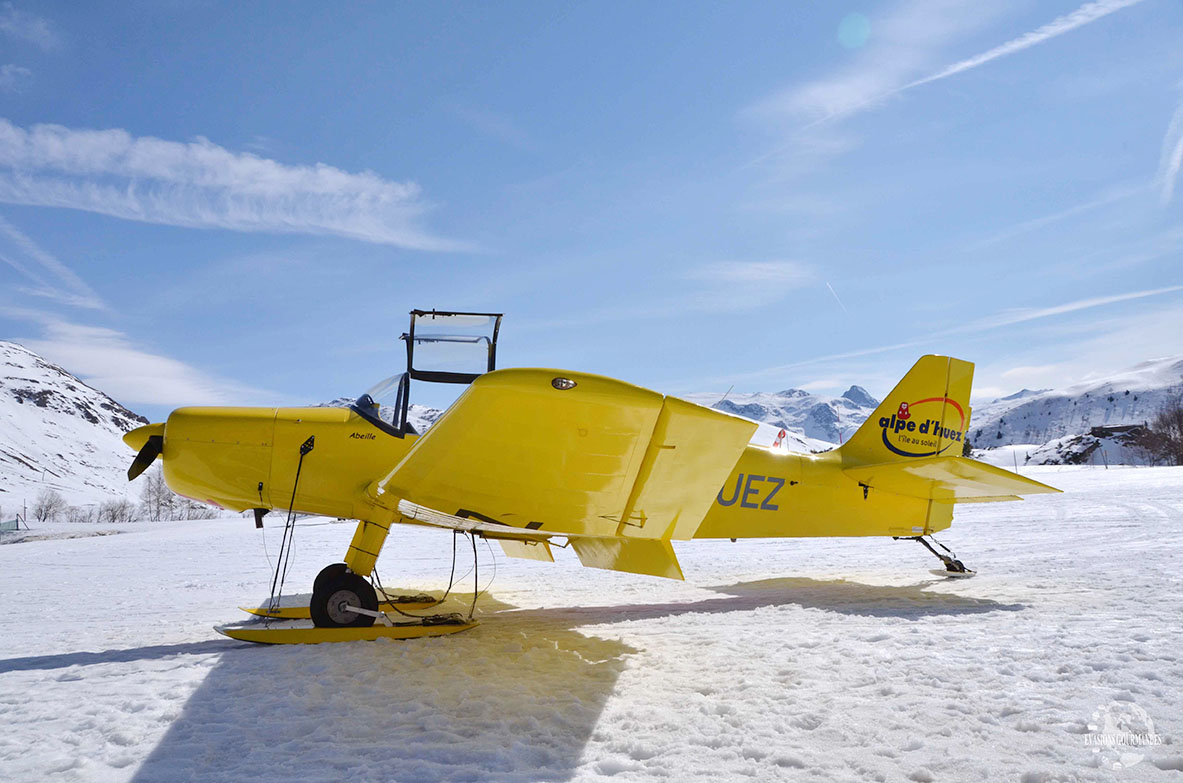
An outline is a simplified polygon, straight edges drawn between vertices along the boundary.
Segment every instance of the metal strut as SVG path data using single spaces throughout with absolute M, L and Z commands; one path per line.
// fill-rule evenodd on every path
M 283 586 L 290 561 L 291 546 L 294 539 L 295 518 L 294 513 L 294 505 L 304 459 L 314 448 L 315 442 L 315 436 L 309 436 L 302 444 L 299 449 L 299 458 L 293 484 L 293 488 L 282 540 L 271 587 L 271 593 L 267 606 L 269 612 L 275 612 L 279 607 L 282 597 Z M 256 519 L 261 523 L 261 515 Z
M 950 554 L 943 555 L 931 546 L 924 536 L 911 536 L 909 537 L 892 537 L 896 540 L 912 540 L 920 543 L 934 555 L 943 562 L 947 571 L 955 573 L 966 573 L 970 570 L 956 557 L 954 552 L 934 538 L 933 541 L 944 550 Z

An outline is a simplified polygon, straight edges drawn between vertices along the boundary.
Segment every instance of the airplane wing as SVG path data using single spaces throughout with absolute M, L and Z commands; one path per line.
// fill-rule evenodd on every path
M 378 503 L 390 496 L 462 521 L 442 525 L 502 539 L 515 538 L 508 530 L 522 530 L 522 540 L 541 540 L 550 535 L 567 536 L 586 565 L 681 578 L 669 539 L 691 539 L 757 427 L 755 423 L 615 380 L 593 375 L 541 369 L 509 369 L 481 375 L 410 450 L 395 468 L 370 489 Z
M 518 558 L 554 562 L 549 539 L 564 538 L 585 566 L 612 570 L 682 579 L 683 575 L 669 540 L 635 539 L 589 536 L 576 534 L 515 528 L 499 523 L 469 519 L 440 512 L 403 500 L 398 503 L 398 511 L 405 521 L 469 533 L 497 541 L 507 556 Z
M 1053 493 L 1062 491 L 1053 487 L 1004 469 L 975 460 L 959 457 L 936 456 L 844 469 L 844 473 L 860 483 L 881 491 L 912 497 L 955 503 L 1020 500 L 1019 495 Z

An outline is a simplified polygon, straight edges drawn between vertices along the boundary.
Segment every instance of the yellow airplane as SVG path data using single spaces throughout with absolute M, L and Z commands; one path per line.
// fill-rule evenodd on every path
M 236 638 L 277 643 L 430 636 L 472 628 L 472 616 L 415 616 L 408 610 L 430 608 L 429 598 L 400 600 L 375 589 L 375 564 L 394 523 L 433 526 L 472 536 L 497 541 L 509 556 L 553 562 L 551 541 L 565 540 L 585 566 L 671 578 L 684 578 L 671 542 L 700 539 L 873 536 L 917 539 L 942 559 L 945 575 L 970 575 L 961 562 L 932 548 L 924 538 L 949 527 L 957 503 L 1020 500 L 1019 495 L 1060 491 L 1026 477 L 961 456 L 970 419 L 971 362 L 935 355 L 922 356 L 859 430 L 842 447 L 816 455 L 751 444 L 757 423 L 607 377 L 558 369 L 494 369 L 500 314 L 415 311 L 407 335 L 408 371 L 389 382 L 395 404 L 383 406 L 367 393 L 349 408 L 180 408 L 164 422 L 138 427 L 123 438 L 138 453 L 128 473 L 132 480 L 161 456 L 165 483 L 180 495 L 235 511 L 254 510 L 258 527 L 269 510 L 287 511 L 288 522 L 268 606 L 251 611 L 266 619 L 220 631 Z M 278 601 L 295 512 L 360 520 L 342 563 L 330 564 L 316 578 L 308 607 L 281 607 Z M 468 384 L 457 400 L 420 436 L 406 421 L 411 380 Z M 420 367 L 414 350 L 426 346 L 456 349 L 481 357 L 480 372 L 464 373 Z

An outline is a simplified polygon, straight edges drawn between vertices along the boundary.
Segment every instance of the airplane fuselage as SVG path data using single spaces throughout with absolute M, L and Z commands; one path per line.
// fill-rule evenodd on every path
M 235 511 L 257 508 L 287 510 L 368 521 L 387 526 L 398 520 L 388 503 L 378 503 L 372 493 L 374 483 L 397 465 L 417 441 L 416 434 L 392 435 L 349 408 L 179 408 L 168 417 L 163 454 L 165 482 L 180 495 Z M 912 536 L 946 529 L 952 520 L 952 505 L 868 490 L 842 472 L 839 452 L 806 455 L 749 445 L 717 495 L 693 538 L 710 539 L 828 536 Z M 300 446 L 313 436 L 313 446 L 301 465 Z M 487 518 L 498 520 L 502 509 L 480 509 Z M 542 519 L 549 533 L 563 527 Z

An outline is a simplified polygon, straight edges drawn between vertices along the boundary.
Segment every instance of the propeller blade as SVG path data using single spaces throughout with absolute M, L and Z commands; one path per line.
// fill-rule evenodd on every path
M 133 480 L 145 471 L 163 451 L 163 435 L 152 435 L 147 440 L 136 456 L 127 473 L 129 481 Z

